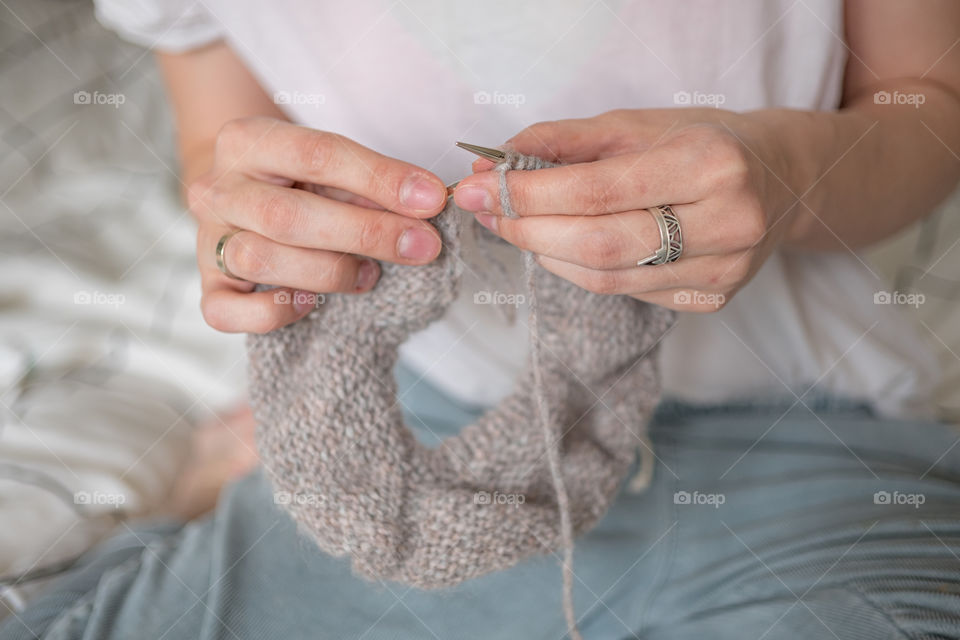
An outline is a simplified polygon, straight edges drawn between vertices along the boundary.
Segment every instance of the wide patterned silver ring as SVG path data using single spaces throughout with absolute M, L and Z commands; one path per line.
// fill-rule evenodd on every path
M 659 249 L 649 256 L 637 261 L 637 266 L 652 265 L 659 265 L 674 262 L 681 257 L 683 250 L 683 244 L 681 228 L 677 217 L 669 204 L 646 209 L 653 217 L 657 224 L 660 235 L 661 245 Z

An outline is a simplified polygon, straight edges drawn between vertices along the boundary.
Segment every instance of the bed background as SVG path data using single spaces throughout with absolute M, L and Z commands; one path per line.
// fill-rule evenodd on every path
M 172 126 L 152 55 L 119 39 L 96 23 L 90 2 L 83 0 L 1 0 L 0 5 L 0 381 L 0 575 L 9 576 L 51 565 L 90 546 L 116 524 L 118 512 L 147 513 L 164 498 L 182 464 L 190 430 L 243 397 L 245 363 L 242 336 L 218 334 L 204 324 L 199 311 L 199 280 L 194 263 L 194 226 L 179 200 Z M 915 315 L 940 355 L 945 376 L 937 398 L 943 419 L 960 420 L 960 195 L 955 195 L 937 214 L 866 255 L 886 281 L 877 288 L 925 295 L 925 303 L 903 311 Z M 35 585 L 0 586 L 0 600 L 13 608 Z

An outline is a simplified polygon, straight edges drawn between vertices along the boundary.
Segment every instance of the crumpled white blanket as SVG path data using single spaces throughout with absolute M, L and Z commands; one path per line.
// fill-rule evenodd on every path
M 152 57 L 118 39 L 95 22 L 90 4 L 30 0 L 10 2 L 9 7 L 43 42 L 12 18 L 0 22 L 4 53 L 0 81 L 6 89 L 0 104 L 0 505 L 0 575 L 5 577 L 46 567 L 84 550 L 116 526 L 118 512 L 147 513 L 164 499 L 185 457 L 191 427 L 239 401 L 245 386 L 243 336 L 219 334 L 204 324 L 199 309 L 199 277 L 195 266 L 193 221 L 178 200 L 171 127 Z M 31 593 L 31 583 L 0 593 L 13 606 Z M 124 97 L 119 106 L 84 101 L 95 93 Z

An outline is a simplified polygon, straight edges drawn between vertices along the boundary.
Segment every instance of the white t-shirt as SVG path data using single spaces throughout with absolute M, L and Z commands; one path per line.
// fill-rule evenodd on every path
M 448 182 L 467 175 L 472 157 L 452 147 L 457 139 L 494 147 L 529 124 L 543 120 L 592 116 L 614 108 L 671 108 L 687 104 L 745 110 L 774 107 L 829 111 L 839 106 L 845 57 L 842 0 L 762 0 L 665 2 L 656 0 L 489 1 L 478 3 L 425 0 L 332 2 L 223 0 L 97 0 L 99 20 L 135 42 L 162 50 L 183 51 L 224 37 L 295 122 L 344 134 L 378 151 L 426 167 Z M 756 277 L 719 314 L 685 314 L 662 343 L 661 358 L 666 394 L 693 402 L 801 395 L 811 389 L 871 401 L 882 414 L 929 415 L 937 376 L 935 360 L 911 319 L 898 306 L 874 304 L 874 294 L 887 288 L 855 254 L 842 252 L 825 255 L 774 254 Z M 525 323 L 509 324 L 493 305 L 474 304 L 474 295 L 493 286 L 468 272 L 461 297 L 442 320 L 412 338 L 401 350 L 404 360 L 454 397 L 473 404 L 490 405 L 509 391 L 527 353 Z

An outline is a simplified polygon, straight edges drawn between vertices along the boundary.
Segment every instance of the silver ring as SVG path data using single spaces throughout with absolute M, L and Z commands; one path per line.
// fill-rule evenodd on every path
M 221 236 L 217 244 L 215 253 L 216 255 L 216 265 L 221 272 L 228 277 L 237 280 L 245 280 L 237 276 L 230 271 L 226 264 L 224 255 L 227 243 L 231 238 L 243 229 L 235 229 Z
M 659 265 L 674 262 L 681 257 L 683 250 L 683 244 L 681 228 L 678 219 L 669 204 L 646 209 L 653 217 L 657 224 L 660 235 L 661 245 L 659 249 L 649 256 L 637 262 L 637 266 L 652 265 Z

